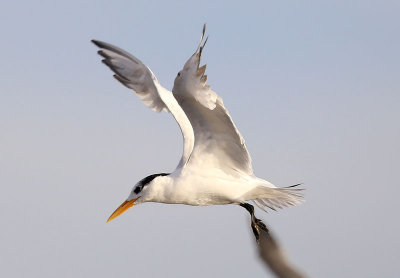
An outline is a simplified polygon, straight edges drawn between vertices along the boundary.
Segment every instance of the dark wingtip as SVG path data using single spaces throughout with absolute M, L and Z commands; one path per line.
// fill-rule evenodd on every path
M 106 59 L 103 59 L 100 61 L 106 65 L 111 69 L 113 68 L 113 66 L 110 61 Z
M 208 40 L 209 36 L 208 34 L 203 44 L 203 48 L 204 48 Z
M 127 80 L 123 77 L 117 74 L 115 74 L 112 76 L 122 84 L 128 88 L 130 88 L 129 85 L 129 80 Z
M 299 183 L 294 185 L 288 186 L 285 188 L 291 188 L 299 186 L 304 184 L 303 183 Z
M 91 42 L 97 46 L 97 47 L 102 48 L 103 48 L 103 46 L 104 44 L 100 41 L 92 39 Z
M 110 56 L 106 54 L 103 50 L 98 50 L 97 53 L 101 56 L 107 59 L 108 58 L 110 58 Z
M 93 39 L 90 41 L 97 46 L 98 46 L 98 41 Z

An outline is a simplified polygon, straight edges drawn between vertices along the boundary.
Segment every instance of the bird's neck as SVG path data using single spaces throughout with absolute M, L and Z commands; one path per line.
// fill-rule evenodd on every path
M 167 203 L 167 202 L 170 198 L 174 190 L 173 191 L 174 184 L 173 180 L 169 175 L 167 176 L 160 176 L 154 179 L 148 187 L 147 185 L 147 189 L 142 201 L 145 202 L 158 202 Z

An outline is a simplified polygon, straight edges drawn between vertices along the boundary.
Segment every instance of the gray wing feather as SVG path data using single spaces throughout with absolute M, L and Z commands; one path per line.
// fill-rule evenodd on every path
M 115 53 L 125 57 L 125 58 L 129 59 L 134 62 L 138 64 L 142 64 L 142 62 L 138 59 L 129 53 L 116 46 L 112 45 L 108 43 L 96 40 L 92 40 L 92 44 L 93 43 L 100 48 L 103 49 L 109 50 Z
M 105 58 L 101 61 L 110 68 L 115 73 L 114 77 L 125 86 L 135 91 L 136 93 L 147 106 L 158 112 L 164 110 L 169 111 L 160 97 L 157 89 L 155 85 L 158 82 L 151 70 L 138 59 L 127 52 L 117 47 L 107 43 L 95 40 L 91 41 L 101 49 L 97 53 Z

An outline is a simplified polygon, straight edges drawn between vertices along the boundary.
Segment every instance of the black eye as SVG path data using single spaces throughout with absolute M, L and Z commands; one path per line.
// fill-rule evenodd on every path
M 180 76 L 181 75 L 179 71 L 177 75 Z

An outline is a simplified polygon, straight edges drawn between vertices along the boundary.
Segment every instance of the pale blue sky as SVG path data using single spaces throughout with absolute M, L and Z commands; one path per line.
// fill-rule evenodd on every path
M 110 71 L 102 64 L 90 39 L 103 40 L 124 48 L 147 64 L 165 87 L 171 88 L 176 73 L 196 48 L 203 22 L 207 23 L 210 37 L 204 53 L 209 83 L 222 98 L 246 141 L 256 174 L 282 187 L 304 181 L 307 202 L 301 206 L 267 214 L 257 209 L 257 215 L 269 225 L 293 261 L 312 277 L 395 277 L 400 271 L 398 260 L 400 225 L 398 218 L 400 189 L 398 176 L 400 151 L 400 5 L 397 1 L 220 1 L 101 1 L 0 1 L 1 64 L 0 69 L 0 216 L 2 220 L 0 232 L 0 277 L 245 277 L 263 277 L 265 270 L 257 259 L 247 212 L 236 205 L 202 208 L 144 203 L 110 223 L 104 223 L 108 216 L 126 197 L 134 184 L 146 175 L 173 170 L 181 156 L 182 142 L 178 126 L 168 113 L 157 114 L 145 107 L 136 96 L 113 79 Z

